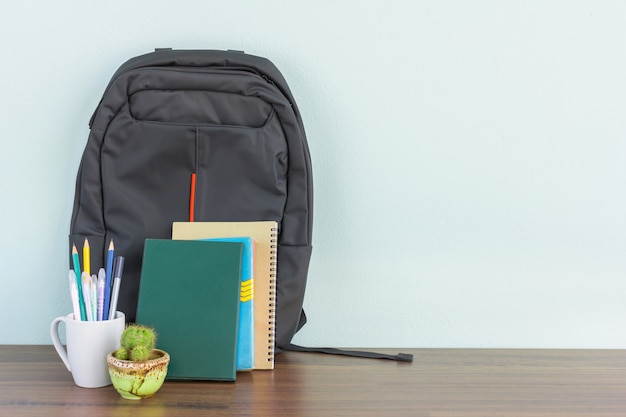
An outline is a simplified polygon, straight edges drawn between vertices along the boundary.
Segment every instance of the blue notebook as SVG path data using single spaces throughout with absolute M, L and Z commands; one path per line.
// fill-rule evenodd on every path
M 221 238 L 201 239 L 206 241 L 229 242 L 243 243 L 243 248 L 241 272 L 241 287 L 239 317 L 238 342 L 236 364 L 237 371 L 248 371 L 254 369 L 254 276 L 254 265 L 255 241 L 250 237 L 227 237 Z

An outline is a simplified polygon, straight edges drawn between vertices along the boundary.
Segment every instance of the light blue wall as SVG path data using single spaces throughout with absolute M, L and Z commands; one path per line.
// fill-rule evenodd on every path
M 237 49 L 270 58 L 286 76 L 303 114 L 314 165 L 315 197 L 314 250 L 305 305 L 310 321 L 294 341 L 308 345 L 442 347 L 566 347 L 626 348 L 626 93 L 626 7 L 624 1 L 452 1 L 202 1 L 59 1 L 5 0 L 0 3 L 0 182 L 2 186 L 0 301 L 0 343 L 49 343 L 48 326 L 51 319 L 71 310 L 66 283 L 66 246 L 76 170 L 88 133 L 87 122 L 113 72 L 125 60 L 158 47 Z

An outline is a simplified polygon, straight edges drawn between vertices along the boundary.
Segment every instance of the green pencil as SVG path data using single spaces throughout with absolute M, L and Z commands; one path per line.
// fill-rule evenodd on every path
M 84 299 L 82 293 L 81 272 L 80 267 L 80 263 L 77 249 L 75 244 L 73 244 L 72 251 L 72 258 L 74 270 L 76 276 L 78 292 L 81 318 L 82 321 L 86 321 L 86 317 L 87 319 L 84 303 Z

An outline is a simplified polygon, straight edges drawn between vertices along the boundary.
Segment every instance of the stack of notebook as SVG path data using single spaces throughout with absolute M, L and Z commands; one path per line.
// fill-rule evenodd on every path
M 262 222 L 177 222 L 173 224 L 172 240 L 148 239 L 145 244 L 137 310 L 137 322 L 154 327 L 157 333 L 157 346 L 171 354 L 171 360 L 168 371 L 168 379 L 236 380 L 236 372 L 257 369 L 274 369 L 274 353 L 276 254 L 277 223 L 272 221 Z

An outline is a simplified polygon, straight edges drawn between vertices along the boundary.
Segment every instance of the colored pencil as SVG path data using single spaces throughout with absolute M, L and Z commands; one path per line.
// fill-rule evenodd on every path
M 103 320 L 109 320 L 109 313 L 111 297 L 111 290 L 113 279 L 113 273 L 114 247 L 114 243 L 112 239 L 111 239 L 108 250 L 107 256 L 106 273 L 105 294 L 104 299 L 103 316 Z
M 84 307 L 84 302 L 82 290 L 81 277 L 81 271 L 79 258 L 77 249 L 75 244 L 73 244 L 72 249 L 72 258 L 74 270 L 76 277 L 77 289 L 79 301 L 80 313 L 80 320 L 86 321 L 87 317 L 86 315 L 86 311 Z
M 85 272 L 90 276 L 91 276 L 91 272 L 90 267 L 91 266 L 90 259 L 90 248 L 89 243 L 87 238 L 85 238 L 83 249 L 83 272 Z

